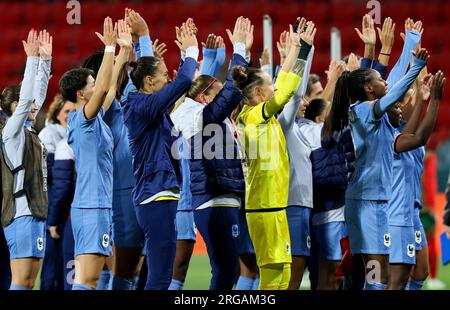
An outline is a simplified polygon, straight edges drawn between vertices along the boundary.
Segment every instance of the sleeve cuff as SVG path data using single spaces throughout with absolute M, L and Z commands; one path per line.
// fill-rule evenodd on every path
M 246 53 L 245 44 L 240 42 L 233 44 L 233 52 L 234 54 L 238 54 L 247 60 L 246 57 Z
M 261 68 L 261 70 L 269 74 L 270 75 L 272 75 L 272 72 L 270 64 L 265 64 L 267 65 L 262 65 Z
M 192 58 L 196 61 L 198 61 L 199 53 L 199 48 L 194 46 L 192 47 L 187 48 L 186 53 L 186 57 L 188 57 Z
M 217 52 L 217 50 L 216 49 L 204 48 L 203 47 L 202 54 L 203 52 L 203 57 L 210 57 L 215 58 L 215 56 Z

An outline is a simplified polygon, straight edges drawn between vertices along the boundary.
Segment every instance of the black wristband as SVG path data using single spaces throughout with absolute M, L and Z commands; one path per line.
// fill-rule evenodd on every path
M 381 55 L 390 56 L 391 56 L 390 52 L 389 54 L 380 52 L 379 54 Z
M 309 44 L 302 39 L 301 38 L 300 44 L 301 42 L 301 46 L 299 54 L 298 53 L 298 58 L 303 60 L 307 60 L 308 56 L 309 53 L 312 47 L 313 46 Z

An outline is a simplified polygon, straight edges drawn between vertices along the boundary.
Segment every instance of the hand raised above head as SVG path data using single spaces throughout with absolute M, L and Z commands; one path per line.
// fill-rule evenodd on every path
M 53 37 L 46 31 L 48 30 L 42 30 L 44 31 L 40 31 L 38 38 L 39 44 L 39 54 L 42 59 L 50 59 L 52 58 L 53 44 Z
M 28 57 L 35 56 L 39 56 L 39 45 L 38 34 L 37 30 L 31 29 L 28 34 L 28 36 L 27 41 L 22 41 L 24 47 L 25 53 L 26 53 Z
M 113 27 L 113 23 L 111 18 L 107 16 L 104 20 L 103 31 L 103 35 L 97 32 L 96 33 L 97 37 L 102 41 L 105 46 L 115 46 L 117 41 L 117 26 L 118 28 L 117 22 Z
M 364 43 L 364 44 L 371 45 L 375 45 L 376 43 L 376 34 L 374 26 L 374 22 L 370 15 L 366 14 L 364 16 L 362 20 L 362 28 L 361 32 L 358 28 L 354 28 L 360 38 Z
M 439 104 L 442 99 L 444 91 L 444 87 L 446 79 L 442 71 L 439 70 L 433 77 L 431 83 L 430 91 L 431 95 L 431 102 L 433 102 Z

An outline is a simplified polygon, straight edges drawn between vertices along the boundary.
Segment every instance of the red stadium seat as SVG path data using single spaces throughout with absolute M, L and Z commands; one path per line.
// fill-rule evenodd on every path
M 24 19 L 25 15 L 25 12 L 21 3 L 19 2 L 12 2 L 10 3 L 6 2 L 4 3 L 0 3 L 0 9 L 2 13 L 3 11 L 2 17 L 0 20 L 0 25 L 7 27 L 13 27 L 20 24 L 23 24 Z

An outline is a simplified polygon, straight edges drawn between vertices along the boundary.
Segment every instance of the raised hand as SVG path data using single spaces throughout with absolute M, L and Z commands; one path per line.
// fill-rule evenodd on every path
M 51 59 L 52 57 L 52 49 L 53 37 L 46 31 L 48 30 L 44 30 L 39 32 L 38 40 L 39 42 L 39 54 L 42 59 Z
M 182 45 L 181 41 L 182 39 L 182 34 L 185 34 L 189 32 L 193 34 L 195 36 L 198 30 L 197 29 L 194 23 L 192 18 L 187 18 L 189 19 L 185 22 L 179 27 L 175 27 L 176 33 L 176 38 L 175 42 L 182 52 L 186 51 Z
M 384 22 L 382 28 L 377 27 L 379 38 L 382 44 L 382 53 L 390 53 L 392 49 L 394 43 L 395 33 L 395 29 L 396 25 L 390 17 L 389 17 L 384 20 Z
M 408 31 L 419 33 L 421 35 L 423 34 L 424 30 L 423 25 L 421 21 L 414 22 L 411 18 L 407 18 L 405 21 L 405 33 L 402 32 L 401 31 L 400 35 L 404 42 L 405 38 L 405 34 Z
M 176 43 L 177 41 L 179 45 L 179 46 L 182 51 L 186 51 L 188 47 L 198 47 L 198 44 L 197 39 L 193 31 L 188 27 L 184 27 L 182 26 L 179 30 Z
M 132 40 L 131 29 L 124 20 L 119 20 L 117 23 L 117 43 L 122 49 L 122 47 L 131 48 L 132 46 Z
M 246 35 L 245 44 L 247 53 L 250 51 L 253 44 L 254 36 L 254 27 L 251 23 L 250 19 L 246 18 L 245 20 L 244 18 L 244 29 L 246 33 Z
M 38 33 L 36 30 L 32 29 L 29 32 L 28 36 L 27 41 L 22 41 L 24 47 L 25 53 L 26 53 L 28 57 L 37 56 L 35 57 L 39 56 L 39 46 Z
M 300 38 L 304 41 L 310 45 L 313 45 L 316 32 L 317 32 L 314 22 L 310 21 L 308 21 L 306 25 L 307 25 L 307 27 L 305 31 L 300 31 Z
M 261 67 L 265 65 L 269 65 L 270 63 L 269 54 L 269 50 L 266 48 L 264 48 L 263 52 L 260 59 L 259 58 L 260 64 Z
M 195 24 L 193 19 L 192 18 L 188 18 L 186 22 L 186 25 L 188 29 L 190 29 L 195 36 L 198 34 L 198 30 Z
M 337 81 L 342 74 L 346 69 L 346 65 L 344 61 L 341 61 L 333 60 L 330 62 L 329 69 L 327 72 L 327 77 L 328 81 L 335 82 Z
M 421 81 L 419 81 L 420 92 L 422 93 L 422 99 L 424 102 L 428 100 L 431 94 L 430 90 L 431 86 L 431 83 L 433 75 L 429 73 L 430 74 L 425 75 Z
M 307 24 L 307 20 L 303 17 L 297 17 L 298 27 L 296 32 L 300 32 L 299 33 L 303 32 L 306 24 Z M 294 31 L 296 30 L 295 28 Z
M 286 47 L 287 49 L 288 31 L 283 31 L 280 35 L 279 41 L 277 43 L 277 47 L 280 57 L 280 66 L 282 66 L 286 58 L 287 54 Z
M 433 77 L 431 81 L 430 93 L 431 93 L 431 102 L 438 104 L 439 104 L 442 99 L 443 95 L 445 82 L 446 80 L 444 75 L 442 71 L 439 70 Z
M 241 16 L 237 18 L 233 32 L 233 33 L 228 29 L 226 29 L 227 34 L 230 40 L 233 45 L 237 43 L 246 43 L 246 30 L 245 19 Z
M 287 47 L 287 54 L 288 56 L 292 48 L 300 48 L 300 33 L 298 32 L 294 32 L 293 27 L 292 25 L 289 25 L 289 37 Z
M 348 61 L 346 67 L 346 68 L 348 71 L 352 71 L 356 70 L 360 68 L 360 63 L 357 56 L 353 53 L 352 52 L 349 56 Z
M 103 35 L 97 32 L 95 33 L 100 40 L 102 41 L 105 46 L 115 46 L 117 41 L 116 32 L 117 34 L 117 22 L 114 27 L 113 24 L 111 17 L 107 17 L 104 19 L 103 34 Z
M 374 26 L 374 22 L 370 15 L 366 14 L 363 18 L 362 23 L 362 33 L 358 28 L 354 28 L 360 38 L 364 43 L 364 44 L 371 45 L 375 45 L 376 43 L 376 34 Z
M 418 52 L 414 51 L 413 52 L 414 56 L 418 59 L 428 62 L 429 56 L 430 58 L 428 51 L 424 48 L 420 48 Z
M 221 36 L 217 36 L 216 41 L 217 48 L 224 48 L 226 47 L 224 41 L 224 40 Z
M 126 9 L 125 14 L 126 15 L 125 19 L 128 25 L 130 26 L 132 34 L 138 37 L 142 36 L 149 35 L 149 31 L 148 26 L 146 22 L 141 16 L 138 12 L 135 11 L 130 9 Z
M 163 56 L 167 51 L 166 44 L 164 43 L 160 43 L 159 45 L 159 41 L 157 38 L 153 43 L 153 50 L 156 57 L 163 58 Z
M 209 34 L 207 38 L 206 43 L 203 42 L 201 43 L 204 48 L 211 49 L 216 49 L 218 48 L 216 40 L 217 38 L 217 36 L 213 34 Z

